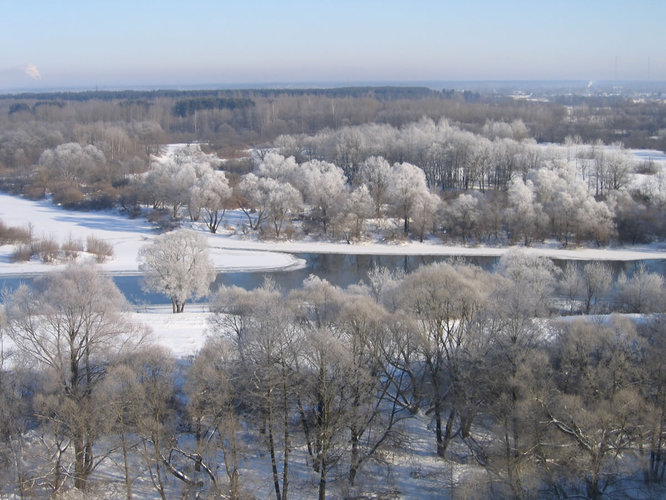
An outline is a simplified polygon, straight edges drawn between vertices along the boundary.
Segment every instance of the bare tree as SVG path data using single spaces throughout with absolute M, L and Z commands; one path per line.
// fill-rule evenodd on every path
M 586 313 L 589 314 L 593 305 L 599 309 L 599 302 L 610 290 L 613 277 L 611 268 L 608 265 L 601 262 L 594 262 L 583 265 L 584 290 L 585 308 Z
M 435 433 L 438 455 L 443 458 L 454 433 L 454 426 L 466 403 L 466 368 L 470 366 L 468 358 L 481 331 L 476 325 L 477 316 L 482 309 L 487 296 L 492 289 L 492 278 L 475 266 L 454 266 L 443 263 L 422 267 L 405 277 L 400 289 L 400 306 L 412 321 L 411 330 L 418 344 L 428 384 L 427 401 L 435 422 Z M 444 425 L 445 412 L 448 408 L 448 416 Z
M 212 322 L 214 334 L 233 343 L 239 359 L 238 376 L 245 381 L 239 394 L 261 419 L 268 439 L 267 445 L 271 460 L 273 483 L 277 500 L 284 500 L 288 497 L 291 444 L 290 420 L 294 406 L 291 402 L 295 399 L 297 362 L 300 338 L 292 320 L 290 308 L 285 306 L 285 299 L 272 282 L 266 281 L 260 288 L 246 292 L 236 289 L 220 288 L 213 306 L 216 315 Z M 234 319 L 224 318 L 228 314 L 242 316 Z
M 222 482 L 216 475 L 217 451 L 222 450 L 224 469 L 228 484 L 226 492 L 232 500 L 238 500 L 241 496 L 239 461 L 242 450 L 242 443 L 239 435 L 241 423 L 235 403 L 241 392 L 238 388 L 240 380 L 238 373 L 234 373 L 234 360 L 229 340 L 220 338 L 210 338 L 199 353 L 188 370 L 185 388 L 188 399 L 187 412 L 195 433 L 195 451 L 189 455 L 194 460 L 194 470 L 206 476 L 212 485 L 211 491 L 217 495 L 225 495 Z
M 555 376 L 547 395 L 541 402 L 545 419 L 553 432 L 550 443 L 544 448 L 549 460 L 558 467 L 557 481 L 566 485 L 566 477 L 571 476 L 583 479 L 583 484 L 579 481 L 569 485 L 573 493 L 584 485 L 587 498 L 602 498 L 606 490 L 616 481 L 623 468 L 623 458 L 636 447 L 640 429 L 643 425 L 644 407 L 638 386 L 644 375 L 645 346 L 628 320 L 616 317 L 607 325 L 597 325 L 581 320 L 565 325 L 558 339 L 552 360 Z
M 107 367 L 119 354 L 135 348 L 143 340 L 144 334 L 129 322 L 122 313 L 125 306 L 125 299 L 109 277 L 102 276 L 93 265 L 70 265 L 65 270 L 53 273 L 39 279 L 32 288 L 21 286 L 7 301 L 8 332 L 19 352 L 50 373 L 53 384 L 42 400 L 42 419 L 54 421 L 72 441 L 74 450 L 74 486 L 85 491 L 88 478 L 96 464 L 92 446 L 100 430 L 97 424 L 101 416 L 92 403 L 92 396 Z
M 618 278 L 617 287 L 617 298 L 621 302 L 621 306 L 626 308 L 629 312 L 644 313 L 658 313 L 666 310 L 666 288 L 664 284 L 664 278 L 658 273 L 649 272 L 642 263 L 629 279 L 623 272 Z

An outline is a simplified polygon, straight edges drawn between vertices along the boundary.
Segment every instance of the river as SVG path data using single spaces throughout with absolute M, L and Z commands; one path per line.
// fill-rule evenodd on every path
M 393 270 L 401 270 L 409 273 L 422 265 L 449 260 L 451 256 L 433 255 L 416 256 L 412 255 L 399 256 L 395 255 L 360 255 L 311 253 L 294 255 L 305 260 L 306 264 L 302 269 L 284 271 L 230 272 L 219 273 L 212 287 L 213 292 L 221 285 L 229 286 L 233 285 L 248 289 L 253 289 L 262 285 L 266 278 L 270 278 L 283 290 L 288 291 L 300 287 L 304 279 L 313 274 L 338 286 L 345 287 L 367 279 L 368 273 L 374 266 L 383 266 Z M 161 294 L 143 291 L 141 286 L 142 276 L 130 275 L 112 276 L 116 284 L 126 297 L 130 303 L 137 305 L 156 305 L 169 303 L 169 299 Z M 648 270 L 666 276 L 666 259 L 650 259 L 639 261 L 606 261 L 612 268 L 616 277 L 621 271 L 630 275 L 639 264 L 644 264 Z M 500 257 L 476 257 L 455 257 L 456 260 L 463 260 L 479 266 L 487 270 L 493 270 Z M 23 282 L 30 282 L 34 276 L 0 276 L 0 287 L 11 291 Z M 553 259 L 554 263 L 562 269 L 569 262 L 576 262 L 582 265 L 590 261 L 574 261 Z

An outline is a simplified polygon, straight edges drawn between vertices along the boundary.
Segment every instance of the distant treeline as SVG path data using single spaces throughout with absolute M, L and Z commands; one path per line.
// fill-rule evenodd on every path
M 193 115 L 196 111 L 207 110 L 218 110 L 227 109 L 232 110 L 252 107 L 256 104 L 253 100 L 246 98 L 230 98 L 200 97 L 198 98 L 190 98 L 177 101 L 174 106 L 173 111 L 174 115 L 181 117 L 185 117 Z
M 22 100 L 81 101 L 100 100 L 104 101 L 123 100 L 138 100 L 162 98 L 232 98 L 258 96 L 266 98 L 284 96 L 304 96 L 308 95 L 341 98 L 371 97 L 381 100 L 408 99 L 442 96 L 451 97 L 451 91 L 441 92 L 424 87 L 395 87 L 389 86 L 375 87 L 367 86 L 365 87 L 314 88 L 227 89 L 207 90 L 177 90 L 173 89 L 108 91 L 102 90 L 59 92 L 46 92 L 36 93 L 28 92 L 17 94 L 0 94 L 0 99 Z

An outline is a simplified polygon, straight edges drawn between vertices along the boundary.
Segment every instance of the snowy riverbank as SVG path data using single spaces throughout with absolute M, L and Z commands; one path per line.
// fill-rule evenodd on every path
M 104 271 L 114 274 L 135 274 L 139 272 L 137 254 L 140 248 L 150 242 L 158 233 L 156 227 L 144 218 L 130 219 L 116 211 L 82 212 L 68 210 L 52 205 L 49 200 L 33 201 L 0 193 L 0 218 L 6 225 L 25 228 L 30 225 L 34 238 L 51 238 L 61 244 L 70 239 L 85 243 L 87 236 L 93 236 L 113 245 L 114 256 L 100 266 Z M 221 230 L 219 234 L 211 234 L 195 224 L 194 229 L 206 234 L 217 271 L 264 270 L 293 269 L 304 265 L 303 260 L 291 254 L 306 253 L 329 253 L 371 255 L 440 255 L 463 256 L 499 256 L 512 248 L 448 246 L 436 241 L 400 243 L 383 243 L 377 242 L 353 244 L 310 241 L 262 241 L 245 236 L 232 229 Z M 611 248 L 583 248 L 565 249 L 554 246 L 530 247 L 527 252 L 558 259 L 611 260 L 625 261 L 666 258 L 666 244 Z M 0 247 L 0 275 L 20 275 L 41 273 L 56 269 L 60 265 L 46 264 L 34 259 L 29 262 L 14 263 L 11 258 L 14 248 L 11 244 Z M 227 227 L 232 228 L 241 221 L 238 214 L 229 211 Z

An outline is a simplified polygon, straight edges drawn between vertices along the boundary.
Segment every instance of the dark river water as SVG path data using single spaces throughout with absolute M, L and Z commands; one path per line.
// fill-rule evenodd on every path
M 254 272 L 233 272 L 219 273 L 212 287 L 213 292 L 222 284 L 228 286 L 234 285 L 247 289 L 253 289 L 261 285 L 268 276 L 283 290 L 288 291 L 300 287 L 304 279 L 313 274 L 338 286 L 344 287 L 367 280 L 368 273 L 374 266 L 383 266 L 393 270 L 401 270 L 409 273 L 422 265 L 450 260 L 450 256 L 419 256 L 371 255 L 321 254 L 295 254 L 306 261 L 306 266 L 301 269 L 286 271 Z M 115 283 L 131 303 L 139 305 L 169 304 L 169 299 L 164 295 L 143 291 L 141 285 L 142 278 L 138 276 L 113 276 Z M 644 264 L 648 270 L 666 276 L 666 259 L 636 261 L 607 261 L 617 275 L 622 271 L 630 276 L 640 263 Z M 475 264 L 487 270 L 493 270 L 499 259 L 498 257 L 456 257 L 455 259 Z M 0 277 L 0 287 L 12 291 L 22 282 L 30 282 L 33 277 L 10 276 L 12 277 Z M 554 259 L 555 264 L 563 268 L 568 261 Z M 575 261 L 582 265 L 587 261 Z

